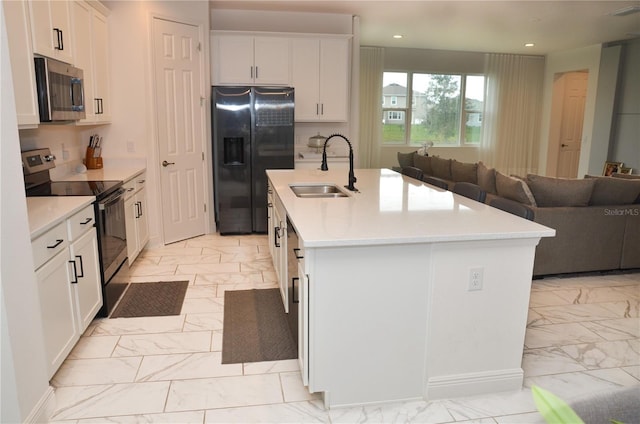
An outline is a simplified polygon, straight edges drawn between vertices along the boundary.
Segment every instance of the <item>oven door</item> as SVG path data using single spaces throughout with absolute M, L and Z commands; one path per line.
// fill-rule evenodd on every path
M 103 275 L 103 284 L 107 284 L 123 262 L 127 259 L 127 250 L 124 199 L 125 190 L 121 188 L 107 198 L 97 201 L 97 226 Z

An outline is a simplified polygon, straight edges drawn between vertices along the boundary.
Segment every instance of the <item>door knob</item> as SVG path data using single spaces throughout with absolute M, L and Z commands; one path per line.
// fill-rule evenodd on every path
M 167 167 L 167 166 L 175 164 L 174 162 L 168 162 L 165 160 L 163 160 L 162 165 L 163 167 Z
M 561 147 L 568 147 L 568 144 L 563 144 L 565 143 L 561 144 Z

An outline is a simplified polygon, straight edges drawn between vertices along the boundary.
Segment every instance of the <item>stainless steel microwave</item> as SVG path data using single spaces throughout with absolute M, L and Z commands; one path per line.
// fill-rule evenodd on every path
M 42 122 L 67 121 L 80 120 L 86 117 L 83 83 L 83 71 L 66 63 L 43 57 L 35 57 L 35 71 L 40 120 Z

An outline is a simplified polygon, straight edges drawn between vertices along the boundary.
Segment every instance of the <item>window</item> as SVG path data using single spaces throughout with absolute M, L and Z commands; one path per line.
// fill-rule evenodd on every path
M 435 144 L 453 146 L 479 143 L 481 131 L 484 100 L 484 76 L 480 75 L 415 73 L 409 72 L 385 72 L 383 78 L 383 145 L 392 145 L 405 144 L 418 146 L 430 141 Z M 408 94 L 411 93 L 411 103 L 406 102 Z M 384 101 L 388 97 L 390 102 Z

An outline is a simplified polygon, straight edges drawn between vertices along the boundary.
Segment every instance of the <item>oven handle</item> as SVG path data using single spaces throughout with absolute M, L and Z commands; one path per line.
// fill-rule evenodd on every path
M 98 206 L 99 210 L 105 210 L 105 208 L 116 203 L 120 201 L 126 191 L 126 190 L 121 188 L 116 191 L 116 193 L 107 198 L 102 200 L 98 202 Z

